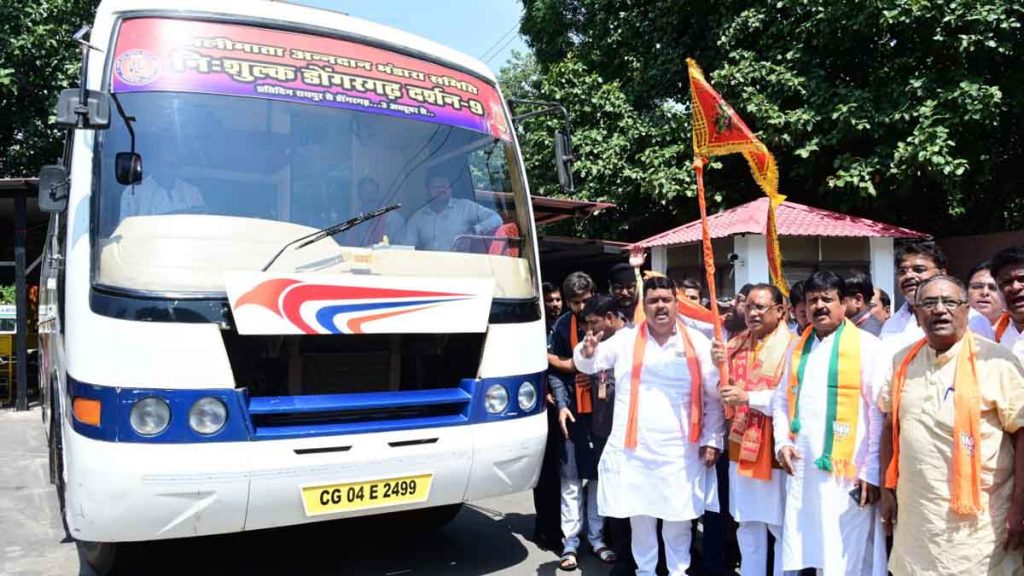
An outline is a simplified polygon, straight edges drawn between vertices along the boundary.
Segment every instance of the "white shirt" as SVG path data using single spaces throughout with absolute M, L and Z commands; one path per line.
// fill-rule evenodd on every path
M 134 187 L 126 187 L 122 193 L 120 211 L 120 216 L 122 220 L 128 217 L 146 215 L 158 215 L 204 205 L 203 197 L 197 188 L 177 178 L 169 191 L 149 175 L 142 182 Z
M 441 212 L 436 212 L 428 205 L 417 210 L 409 219 L 406 225 L 403 243 L 415 246 L 419 249 L 435 251 L 451 251 L 457 237 L 463 235 L 485 235 L 491 233 L 502 224 L 501 217 L 495 212 L 467 199 L 451 198 Z
M 685 328 L 700 362 L 702 383 L 692 383 L 681 336 L 675 333 L 662 347 L 648 335 L 640 378 L 637 412 L 637 447 L 627 451 L 625 444 L 631 389 L 632 358 L 637 328 L 625 328 L 598 345 L 593 358 L 584 358 L 581 353 L 583 342 L 574 349 L 574 363 L 581 372 L 591 374 L 612 368 L 617 382 L 612 430 L 599 463 L 598 506 L 601 516 L 623 518 L 645 515 L 672 521 L 685 521 L 701 516 L 706 506 L 717 507 L 717 485 L 714 467 L 706 468 L 699 455 L 699 446 L 711 446 L 722 449 L 724 444 L 724 416 L 718 393 L 718 374 L 710 355 L 711 342 L 694 329 Z M 703 427 L 700 441 L 693 445 L 688 440 L 690 416 L 690 391 L 692 385 L 703 385 Z
M 1012 319 L 1003 333 L 999 343 L 1008 349 L 1024 364 L 1024 336 L 1017 328 Z
M 890 355 L 905 347 L 911 345 L 926 336 L 918 324 L 916 317 L 910 309 L 908 304 L 905 302 L 885 323 L 879 337 L 886 345 L 886 349 Z M 984 316 L 973 309 L 969 309 L 968 327 L 976 334 L 994 341 L 994 331 L 990 321 Z
M 827 383 L 831 351 L 836 332 L 820 340 L 813 334 L 798 406 L 801 422 L 800 432 L 791 440 L 787 392 L 790 372 L 796 368 L 789 359 L 780 385 L 773 396 L 773 421 L 776 452 L 787 446 L 795 447 L 801 459 L 795 461 L 795 473 L 787 478 L 783 531 L 783 569 L 788 571 L 812 567 L 822 569 L 824 574 L 859 576 L 866 574 L 882 576 L 886 574 L 884 542 L 873 505 L 861 509 L 848 494 L 856 486 L 853 480 L 818 469 L 813 462 L 823 454 L 828 392 Z M 861 400 L 858 415 L 854 461 L 860 478 L 878 487 L 879 483 L 878 457 L 883 417 L 875 401 L 884 363 L 876 362 L 881 346 L 876 337 L 862 330 L 855 330 L 861 341 Z

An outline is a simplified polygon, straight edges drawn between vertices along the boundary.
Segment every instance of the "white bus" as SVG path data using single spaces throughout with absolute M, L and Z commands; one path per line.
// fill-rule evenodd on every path
M 536 484 L 546 433 L 542 399 L 546 358 L 534 223 L 518 144 L 494 76 L 482 63 L 425 39 L 341 14 L 282 3 L 202 0 L 106 0 L 101 4 L 83 50 L 82 86 L 62 92 L 56 120 L 69 133 L 62 163 L 42 168 L 39 206 L 51 213 L 42 271 L 40 306 L 40 378 L 51 449 L 51 468 L 67 529 L 99 573 L 116 568 L 118 543 L 238 532 L 394 511 L 430 509 L 449 519 L 463 502 L 526 490 Z

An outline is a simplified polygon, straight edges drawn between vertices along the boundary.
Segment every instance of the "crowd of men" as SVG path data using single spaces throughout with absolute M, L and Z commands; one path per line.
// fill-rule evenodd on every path
M 544 300 L 549 326 L 549 440 L 544 469 L 535 492 L 537 542 L 560 553 L 559 568 L 576 570 L 584 534 L 591 552 L 606 563 L 636 568 L 636 574 L 684 574 L 698 554 L 703 574 L 732 574 L 737 560 L 742 575 L 818 573 L 823 575 L 1024 574 L 1024 433 L 1018 433 L 1024 419 L 1024 246 L 1005 248 L 962 280 L 946 274 L 946 257 L 932 242 L 901 245 L 896 254 L 896 283 L 904 299 L 898 310 L 863 272 L 844 277 L 823 269 L 791 287 L 788 299 L 769 283 L 743 286 L 723 319 L 727 338 L 717 343 L 701 302 L 701 286 L 692 280 L 675 281 L 623 263 L 611 268 L 607 295 L 583 272 L 568 274 L 560 287 L 544 283 Z M 701 546 L 694 539 L 697 519 L 703 519 Z

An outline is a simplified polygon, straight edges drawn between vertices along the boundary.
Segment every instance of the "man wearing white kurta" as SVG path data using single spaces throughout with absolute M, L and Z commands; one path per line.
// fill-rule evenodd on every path
M 943 252 L 931 242 L 921 242 L 903 246 L 896 252 L 897 279 L 898 287 L 905 298 L 905 302 L 883 325 L 879 338 L 886 344 L 885 350 L 891 354 L 924 338 L 924 334 L 909 304 L 914 301 L 917 288 L 920 283 L 933 276 L 946 273 L 947 260 Z M 972 309 L 969 313 L 968 321 L 970 330 L 989 339 L 994 339 L 994 333 L 991 323 L 986 317 Z
M 649 278 L 642 287 L 645 321 L 636 327 L 623 329 L 602 343 L 591 333 L 575 348 L 573 361 L 578 370 L 590 374 L 612 368 L 617 383 L 612 430 L 600 461 L 598 504 L 601 516 L 631 519 L 632 549 L 639 575 L 653 575 L 658 559 L 656 519 L 662 519 L 668 571 L 673 576 L 684 574 L 690 562 L 691 521 L 701 516 L 715 487 L 714 463 L 724 443 L 724 420 L 717 392 L 718 375 L 710 355 L 710 342 L 701 334 L 678 323 L 674 284 L 665 277 Z M 638 379 L 633 379 L 634 350 L 641 350 L 642 364 L 637 366 Z M 690 407 L 695 404 L 702 407 L 695 411 Z M 690 374 L 698 374 L 699 383 Z
M 782 530 L 785 488 L 785 474 L 775 465 L 771 411 L 772 397 L 781 380 L 793 337 L 784 321 L 784 297 L 777 287 L 759 283 L 750 290 L 746 304 L 746 321 L 747 329 L 730 340 L 727 348 L 716 344 L 712 347 L 715 363 L 728 358 L 730 383 L 721 389 L 722 404 L 735 410 L 729 435 L 729 512 L 738 524 L 737 541 L 741 556 L 741 576 L 764 576 L 768 565 L 768 532 L 775 538 L 773 575 L 780 576 L 782 572 Z
M 830 271 L 820 271 L 811 276 L 804 285 L 811 334 L 797 343 L 805 358 L 794 411 L 799 417 L 798 431 L 792 435 L 790 407 L 791 372 L 801 370 L 793 362 L 798 353 L 792 353 L 773 399 L 773 427 L 778 460 L 788 474 L 783 530 L 783 569 L 787 571 L 814 568 L 823 576 L 886 575 L 884 541 L 875 510 L 879 484 L 878 455 L 882 416 L 875 402 L 877 359 L 881 351 L 878 339 L 846 320 L 841 295 L 845 291 L 842 279 Z M 828 423 L 830 372 L 847 372 L 855 368 L 840 365 L 831 356 L 844 357 L 836 341 L 843 338 L 859 338 L 860 366 L 860 393 L 856 408 L 855 432 L 851 463 L 855 468 L 855 478 L 844 475 L 837 465 L 833 472 L 821 468 L 820 461 L 826 455 L 825 436 L 830 428 L 837 438 L 842 434 L 839 427 L 830 427 Z M 835 420 L 843 419 L 842 406 L 832 405 Z

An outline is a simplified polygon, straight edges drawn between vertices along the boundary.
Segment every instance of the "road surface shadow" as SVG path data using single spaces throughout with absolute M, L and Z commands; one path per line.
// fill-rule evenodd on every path
M 453 522 L 443 529 L 424 530 L 402 525 L 401 515 L 333 521 L 300 526 L 227 535 L 140 543 L 118 552 L 129 554 L 131 573 L 158 575 L 307 575 L 311 576 L 348 575 L 426 576 L 431 575 L 476 576 L 514 567 L 527 558 L 528 552 L 501 516 L 467 504 Z

